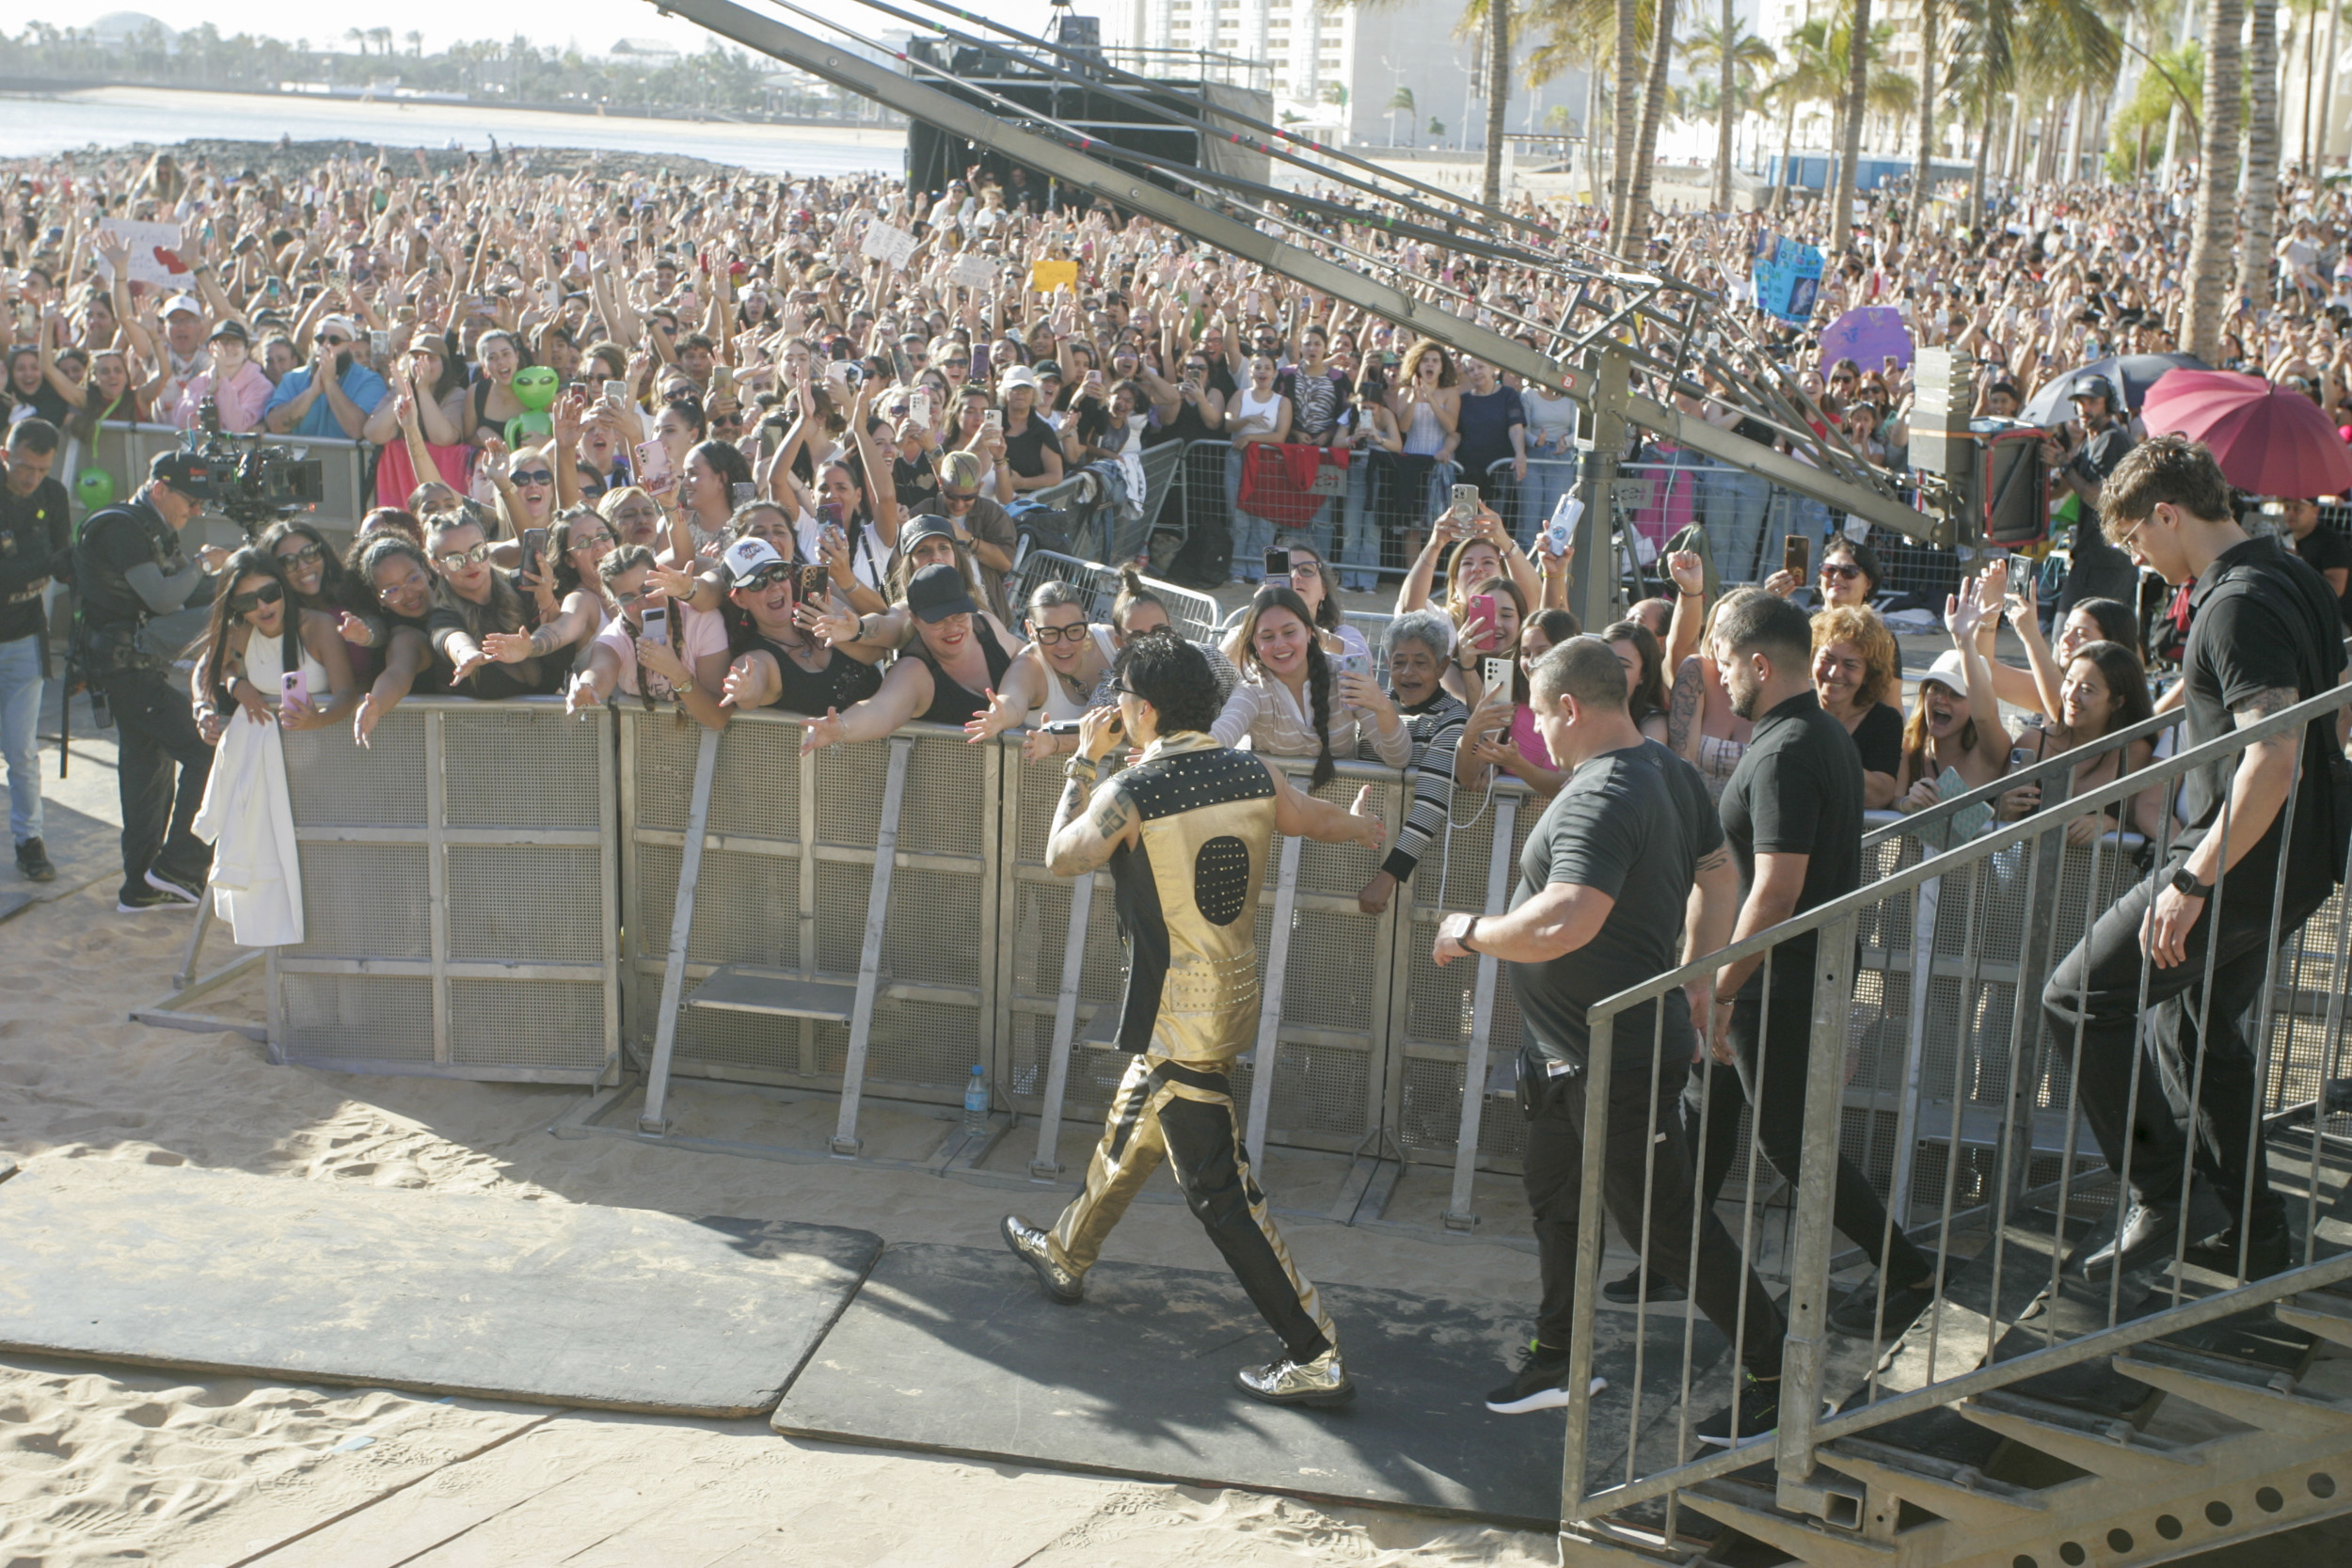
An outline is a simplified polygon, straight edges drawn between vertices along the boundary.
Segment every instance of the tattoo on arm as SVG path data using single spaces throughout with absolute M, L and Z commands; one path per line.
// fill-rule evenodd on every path
M 1083 785 L 1073 781 L 1065 794 L 1062 811 L 1058 812 L 1048 857 L 1048 869 L 1059 877 L 1088 874 L 1107 863 L 1126 831 L 1136 819 L 1134 804 L 1115 783 L 1101 788 L 1089 817 L 1082 829 L 1076 816 L 1087 807 Z
M 1079 816 L 1085 811 L 1088 801 L 1087 786 L 1082 781 L 1073 778 L 1068 781 L 1057 810 L 1052 832 L 1057 833 L 1063 826 Z
M 1114 788 L 1105 792 L 1104 797 L 1095 810 L 1092 825 L 1097 834 L 1104 842 L 1106 848 L 1121 835 L 1135 819 L 1133 804 L 1122 789 Z
M 2302 699 L 2296 689 L 2290 687 L 2275 687 L 2258 691 L 2236 705 L 2232 711 L 2235 726 L 2241 729 L 2249 727 L 2293 705 Z
M 1698 715 L 1701 676 L 1695 657 L 1685 660 L 1685 667 L 1673 687 L 1669 719 L 1669 746 L 1677 754 L 1689 755 L 1691 736 Z
M 1720 846 L 1717 849 L 1700 858 L 1694 864 L 1694 871 L 1703 874 L 1721 870 L 1731 863 L 1731 858 L 1727 847 Z

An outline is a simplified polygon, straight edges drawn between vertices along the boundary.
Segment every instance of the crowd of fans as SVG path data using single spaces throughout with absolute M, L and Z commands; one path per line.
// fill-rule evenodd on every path
M 30 169 L 0 187 L 12 495 L 80 478 L 107 422 L 160 422 L 367 443 L 375 501 L 347 551 L 301 520 L 201 560 L 215 623 L 190 692 L 206 739 L 236 711 L 281 702 L 240 673 L 248 634 L 332 628 L 340 653 L 288 723 L 348 722 L 361 742 L 410 693 L 672 703 L 709 727 L 757 705 L 803 715 L 811 748 L 883 734 L 911 719 L 966 725 L 977 738 L 1028 724 L 1033 750 L 1103 695 L 1119 647 L 1170 619 L 1162 596 L 1131 571 L 1107 625 L 1058 584 L 1011 603 L 1009 578 L 1039 493 L 1089 468 L 1114 488 L 1141 486 L 1140 450 L 1169 441 L 1226 440 L 1225 506 L 1192 504 L 1173 578 L 1260 584 L 1214 659 L 1226 695 L 1216 735 L 1269 752 L 1415 767 L 1422 793 L 1366 907 L 1407 875 L 1450 791 L 1511 776 L 1548 795 L 1561 784 L 1526 709 L 1526 663 L 1581 628 L 1566 609 L 1569 554 L 1541 524 L 1575 477 L 1576 404 L 1152 224 L 1050 203 L 979 171 L 935 193 L 878 180 L 596 179 L 497 163 L 436 176 L 380 156 L 332 161 L 302 178 L 172 162 Z M 1781 325 L 1744 301 L 1749 261 L 1768 233 L 1820 240 L 1818 212 L 1661 217 L 1653 261 L 1726 296 L 1725 312 L 1800 371 L 1823 422 L 1899 470 L 1911 388 L 1903 363 L 1818 365 L 1820 327 L 1853 304 L 1894 303 L 1919 344 L 1953 343 L 1984 361 L 1983 410 L 2004 414 L 2090 357 L 2177 345 L 2186 211 L 2177 191 L 2122 189 L 2015 196 L 1984 230 L 1908 238 L 1891 208 L 1836 250 L 1810 325 Z M 1951 598 L 1951 640 L 1908 712 L 1869 531 L 1815 506 L 1795 515 L 1818 571 L 1771 577 L 1769 591 L 1819 598 L 1817 687 L 1865 756 L 1870 807 L 1913 809 L 2001 776 L 2018 752 L 2081 741 L 2147 706 L 2137 572 L 2086 528 L 2063 584 L 1995 565 Z M 1703 648 L 1724 540 L 1760 528 L 1762 481 L 1645 439 L 1625 455 L 1667 466 L 1653 597 L 1601 632 L 1623 661 L 1637 721 L 1722 787 L 1748 733 Z M 2343 194 L 2284 181 L 2280 299 L 2233 320 L 2232 360 L 2304 388 L 2352 427 L 2352 273 Z M 1550 347 L 1518 319 L 1572 321 L 1585 309 L 1563 278 L 1337 225 L 1328 241 L 1387 263 L 1418 292 Z M 2077 517 L 2133 442 L 2129 411 L 2085 391 L 2044 451 Z M 144 285 L 112 217 L 181 225 L 171 287 Z M 2304 503 L 2281 521 L 2341 592 L 2352 549 Z M 1340 594 L 1395 586 L 1381 657 L 1340 614 Z M 1606 238 L 1594 212 L 1534 208 L 1569 258 Z M 1736 403 L 1683 399 L 1711 422 L 1771 439 Z M 2026 637 L 2029 669 L 1988 657 L 2003 611 Z M 2022 743 L 2002 723 L 2002 703 L 2046 716 L 2046 736 Z M 1721 470 L 1676 505 L 1674 467 Z M 886 261 L 885 230 L 912 236 L 913 254 Z

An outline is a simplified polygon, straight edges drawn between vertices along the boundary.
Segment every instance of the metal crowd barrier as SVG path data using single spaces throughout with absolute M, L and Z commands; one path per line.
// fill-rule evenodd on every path
M 2352 1413 L 2296 1393 L 2296 1367 L 2249 1364 L 2276 1323 L 2326 1333 L 2344 1308 L 2290 1304 L 2287 1297 L 2352 1281 L 2341 1224 L 2343 1121 L 2320 1101 L 2327 1081 L 2345 1074 L 2344 979 L 2352 935 L 2342 887 L 2290 937 L 2272 894 L 2262 980 L 2240 1020 L 2256 1095 L 2248 1125 L 2211 1128 L 2213 1138 L 2270 1137 L 2267 1169 L 2296 1233 L 2286 1269 L 2264 1278 L 2186 1260 L 2185 1233 L 2153 1285 L 2081 1279 L 2075 1258 L 2123 1181 L 2108 1171 L 2086 1123 L 2081 1038 L 2045 1024 L 2044 986 L 2069 950 L 2144 870 L 2132 840 L 2111 832 L 2068 847 L 2069 823 L 2205 767 L 2226 773 L 2248 745 L 2332 721 L 2352 697 L 2345 687 L 2066 800 L 2074 766 L 2170 721 L 2160 717 L 1865 835 L 1876 878 L 1849 895 L 1593 1006 L 1590 1067 L 1581 1085 L 1587 1126 L 1607 1126 L 1612 1080 L 1659 1050 L 1649 1027 L 1619 1047 L 1619 1021 L 1695 975 L 1817 932 L 1808 1025 L 1760 1049 L 1804 1055 L 1801 1169 L 1778 1173 L 1789 1190 L 1786 1240 L 1766 1236 L 1754 1186 L 1725 1222 L 1743 1262 L 1788 1288 L 1776 1423 L 1729 1448 L 1694 1446 L 1701 1419 L 1732 1402 L 1760 1324 L 1694 1333 L 1695 1308 L 1638 1301 L 1629 1317 L 1600 1298 L 1602 1226 L 1587 1222 L 1578 1239 L 1569 1387 L 1590 1376 L 1598 1338 L 1649 1347 L 1627 1418 L 1596 1422 L 1593 1402 L 1571 1405 L 1562 1481 L 1565 1556 L 1673 1540 L 1685 1508 L 1812 1561 L 2026 1560 L 2057 1541 L 2102 1539 L 2140 1505 L 2232 1485 L 2241 1506 L 2279 1512 L 2255 1484 L 2312 1462 L 2279 1437 L 2338 1446 L 2352 1433 Z M 1898 1227 L 1934 1268 L 1925 1313 L 1866 1339 L 1832 1334 L 1829 1312 L 1855 1259 L 1833 1217 L 1840 1158 L 1867 1164 Z M 1984 1481 L 1959 1433 L 1979 1426 L 2066 1462 L 2090 1478 L 2031 1493 Z M 2037 813 L 1924 859 L 1915 836 L 2030 779 L 2043 784 Z M 2188 1451 L 2141 1439 L 2135 1428 L 2153 1406 L 2144 1384 L 2247 1424 Z M 2186 1107 L 2210 1063 L 2194 1046 L 2179 1082 L 2149 1048 L 2162 1027 L 2141 1007 L 2131 1082 Z M 1586 1140 L 1581 1212 L 1604 1212 L 1605 1140 Z M 1875 1313 L 1900 1282 L 1874 1273 L 1849 1300 Z M 1968 1418 L 1947 1433 L 1903 1423 L 1938 1406 Z M 2290 832 L 2280 863 L 2308 864 L 2329 847 L 2294 842 Z M 2182 1181 L 2192 1164 L 2210 1174 L 2214 1149 L 2196 1132 Z M 2150 864 L 2164 865 L 2175 823 L 2169 814 Z M 2112 1397 L 2092 1387 L 2110 1367 L 2124 1378 Z M 2228 1338 L 2188 1336 L 2228 1318 Z M 2144 1497 L 2120 1481 L 2166 1481 Z M 1644 1221 L 1643 1273 L 1657 1279 Z M 2217 1528 L 2233 1517 L 2218 1502 L 2204 1512 Z M 1740 1161 L 1770 1176 L 1760 1149 Z
M 1146 494 L 1133 517 L 1123 516 L 1089 466 L 1052 487 L 1033 493 L 1027 499 L 1037 505 L 1075 514 L 1068 532 L 1074 547 L 1113 562 L 1134 561 L 1144 554 L 1154 533 L 1164 528 L 1177 533 L 1184 531 L 1184 512 L 1180 504 L 1173 514 L 1173 523 L 1164 523 L 1170 495 L 1181 492 L 1183 481 L 1183 442 L 1168 442 L 1143 449 L 1139 455 Z
M 298 458 L 317 459 L 322 462 L 323 496 L 316 508 L 302 518 L 320 528 L 340 549 L 345 549 L 373 501 L 374 444 L 364 440 L 292 436 L 262 437 Z M 183 433 L 167 424 L 108 424 L 99 427 L 92 451 L 82 462 L 106 470 L 114 479 L 116 499 L 124 500 L 143 483 L 151 462 L 157 453 L 181 448 Z M 210 513 L 191 524 L 192 543 L 234 546 L 244 542 L 243 531 L 224 518 Z
M 1089 619 L 1095 624 L 1107 625 L 1122 581 L 1118 567 L 1053 551 L 1031 548 L 1023 554 L 1012 576 L 1011 590 L 1015 613 L 1024 612 L 1029 596 L 1045 580 L 1061 580 L 1078 589 L 1087 596 Z M 1188 640 L 1214 641 L 1220 625 L 1222 611 L 1214 596 L 1147 576 L 1142 580 L 1164 600 L 1172 623 Z
M 617 1073 L 621 1023 L 616 852 L 621 816 L 611 757 L 612 723 L 603 713 L 574 721 L 554 698 L 486 704 L 448 698 L 407 700 L 382 721 L 362 752 L 344 724 L 282 735 L 303 882 L 306 941 L 271 951 L 266 971 L 272 1059 L 340 1070 L 498 1081 L 598 1084 Z
M 663 709 L 650 713 L 621 708 L 622 877 L 632 1051 L 653 1075 L 644 1119 L 658 1124 L 669 1078 L 699 1078 L 845 1093 L 836 1152 L 854 1151 L 856 1098 L 865 1092 L 933 1104 L 960 1103 L 972 1065 L 990 1065 L 995 993 L 998 753 L 947 726 L 913 725 L 887 742 L 833 747 L 803 758 L 799 718 L 772 710 L 738 714 L 722 736 Z M 677 930 L 679 900 L 691 902 L 691 928 Z M 874 898 L 877 867 L 886 874 L 882 898 Z

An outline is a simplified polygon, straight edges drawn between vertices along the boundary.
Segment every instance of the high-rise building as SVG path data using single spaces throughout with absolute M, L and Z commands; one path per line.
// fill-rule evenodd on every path
M 1387 7 L 1323 7 L 1311 0 L 1141 0 L 1128 27 L 1141 26 L 1138 41 L 1146 49 L 1204 51 L 1264 66 L 1278 105 L 1308 126 L 1341 131 L 1346 143 L 1362 146 L 1484 148 L 1486 103 L 1483 35 L 1461 33 L 1462 0 L 1402 0 Z M 1553 109 L 1562 107 L 1580 134 L 1585 112 L 1584 73 L 1573 70 L 1535 88 L 1524 82 L 1530 44 L 1519 40 L 1506 121 L 1513 135 L 1560 131 Z

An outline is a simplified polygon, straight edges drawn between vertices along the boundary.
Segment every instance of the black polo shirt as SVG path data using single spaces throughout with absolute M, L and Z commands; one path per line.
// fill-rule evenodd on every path
M 2270 537 L 2249 539 L 2223 551 L 2201 574 L 2190 593 L 2191 621 L 2184 659 L 2185 739 L 2192 747 L 2230 734 L 2237 727 L 2232 710 L 2264 690 L 2288 688 L 2304 700 L 2332 688 L 2344 666 L 2336 597 L 2317 572 Z M 2325 891 L 2334 880 L 2328 859 L 2330 815 L 2321 747 L 2333 744 L 2332 721 L 2312 725 L 2293 810 L 2294 833 L 2288 895 Z M 2185 848 L 2217 828 L 2235 763 L 2227 761 L 2194 770 L 2182 780 L 2181 807 L 2190 825 L 2175 840 Z M 2231 875 L 2255 874 L 2268 883 L 2289 816 L 2284 811 Z
M 1652 739 L 1593 758 L 1578 768 L 1532 829 L 1523 847 L 1514 909 L 1554 883 L 1589 887 L 1614 899 L 1611 912 L 1592 940 L 1574 951 L 1545 962 L 1506 965 L 1523 1016 L 1529 1054 L 1542 1062 L 1585 1063 L 1590 1037 L 1585 1012 L 1591 1005 L 1677 966 L 1694 864 L 1723 844 L 1722 830 L 1697 769 Z M 1661 1043 L 1656 1004 L 1645 1004 L 1618 1016 L 1614 1025 L 1615 1058 L 1646 1061 L 1655 1047 L 1670 1061 L 1687 1061 L 1693 1042 L 1687 1004 L 1678 991 L 1669 997 Z
M 1750 743 L 1723 792 L 1720 808 L 1723 828 L 1740 868 L 1743 889 L 1753 886 L 1757 854 L 1801 854 L 1809 858 L 1794 913 L 1802 913 L 1854 890 L 1862 881 L 1863 768 L 1854 742 L 1838 721 L 1822 710 L 1810 689 L 1775 706 L 1756 720 Z M 1818 944 L 1815 933 L 1807 932 L 1786 940 L 1775 949 L 1771 970 L 1773 999 L 1809 995 Z M 1743 997 L 1761 997 L 1766 968 L 1760 964 L 1740 993 Z
M 2352 540 L 2323 523 L 2294 543 L 2295 553 L 2306 563 L 2323 574 L 2329 569 L 2352 569 Z M 2352 616 L 2344 616 L 2344 611 L 2352 606 L 2352 579 L 2348 579 L 2345 592 L 2339 601 L 2340 617 L 2352 625 Z

